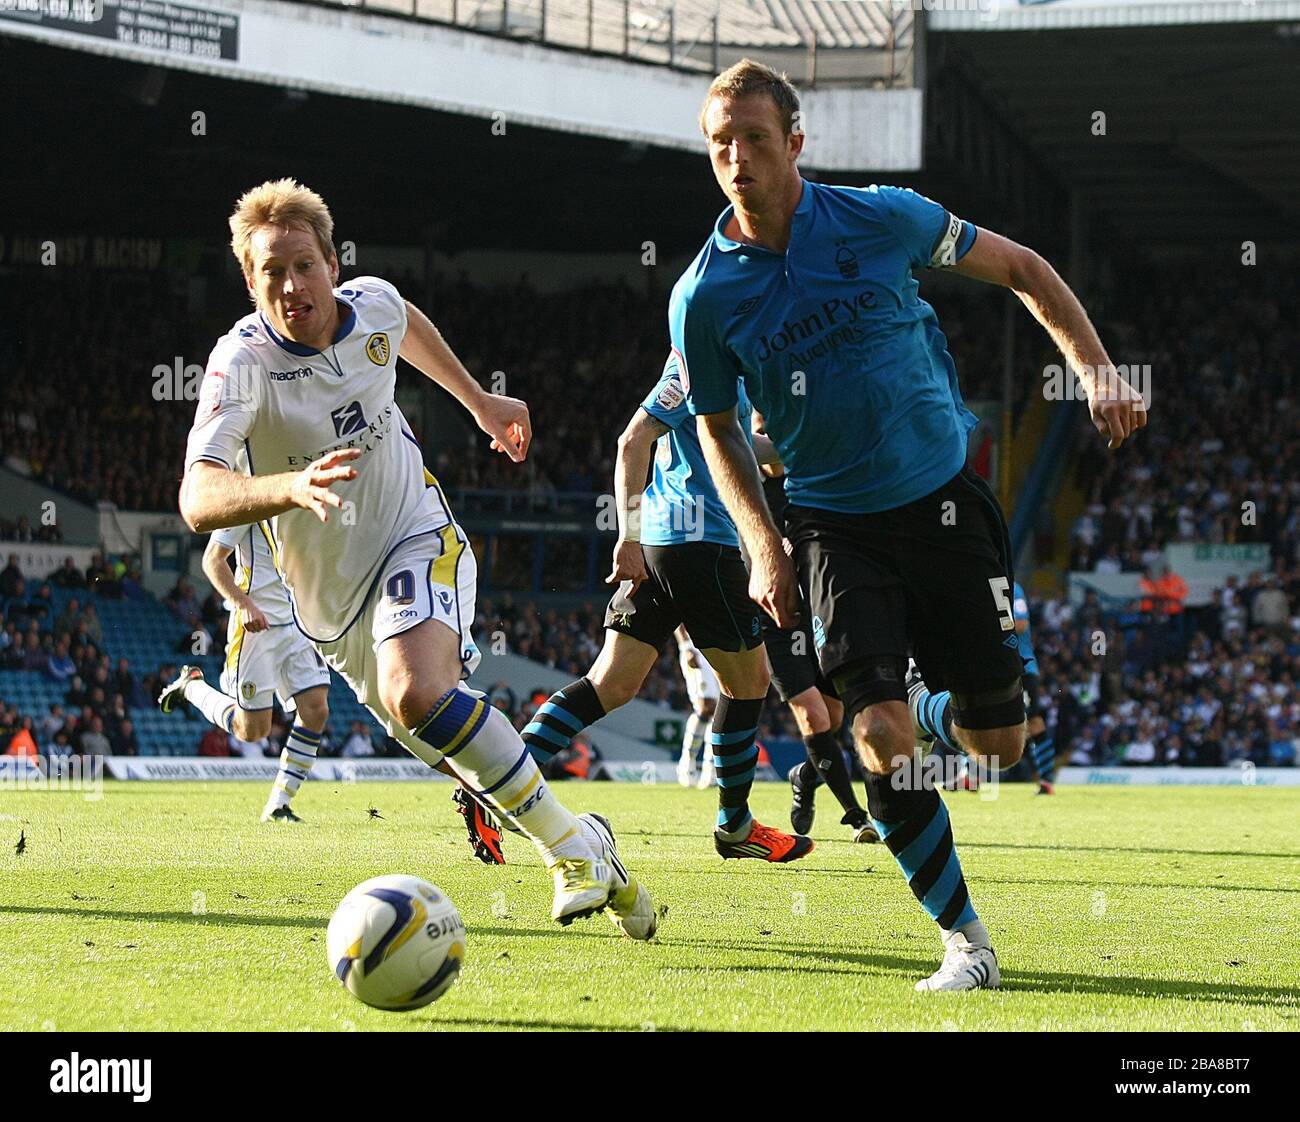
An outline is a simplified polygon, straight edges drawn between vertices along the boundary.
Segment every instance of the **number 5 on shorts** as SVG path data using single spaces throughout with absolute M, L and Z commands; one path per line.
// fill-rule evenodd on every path
M 1015 624 L 1013 610 L 1009 594 L 1009 580 L 1004 577 L 989 578 L 989 583 L 997 609 L 1001 616 L 1000 620 L 1001 630 L 1006 631 L 1014 630 Z

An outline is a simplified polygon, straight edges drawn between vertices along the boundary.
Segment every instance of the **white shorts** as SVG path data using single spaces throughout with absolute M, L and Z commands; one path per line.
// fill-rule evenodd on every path
M 462 677 L 472 674 L 482 657 L 471 636 L 477 589 L 477 564 L 464 532 L 453 522 L 439 530 L 421 534 L 397 546 L 386 560 L 362 612 L 338 640 L 316 645 L 328 665 L 342 675 L 357 697 L 395 739 L 431 766 L 442 759 L 435 749 L 415 738 L 386 711 L 380 699 L 377 653 L 380 644 L 430 618 L 439 621 L 460 636 Z
M 679 652 L 680 665 L 686 684 L 688 693 L 693 709 L 698 709 L 702 701 L 709 700 L 716 702 L 720 695 L 720 686 L 714 670 L 697 650 L 693 652 L 699 668 L 688 666 L 687 658 L 691 651 L 682 648 Z
M 330 684 L 329 670 L 309 640 L 292 624 L 276 625 L 259 632 L 248 632 L 238 624 L 238 613 L 232 613 L 226 661 L 221 678 L 221 691 L 233 697 L 240 708 L 246 710 L 269 710 L 276 695 L 286 710 L 293 707 L 291 699 L 302 691 Z

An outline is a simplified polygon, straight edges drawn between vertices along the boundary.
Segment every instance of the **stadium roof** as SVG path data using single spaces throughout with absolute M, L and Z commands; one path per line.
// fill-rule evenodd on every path
M 930 36 L 930 70 L 956 66 L 1065 189 L 1079 192 L 1088 210 L 1102 219 L 1121 246 L 1226 240 L 1294 240 L 1300 224 L 1300 98 L 1295 97 L 1296 75 L 1300 70 L 1300 26 L 1274 23 L 1226 23 L 1209 26 L 1176 26 L 985 33 L 935 33 Z M 926 115 L 945 114 L 947 107 L 931 94 Z M 1096 135 L 1093 113 L 1104 112 L 1105 135 Z

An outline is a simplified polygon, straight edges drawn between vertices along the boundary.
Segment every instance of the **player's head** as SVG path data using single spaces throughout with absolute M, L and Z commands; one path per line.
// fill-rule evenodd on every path
M 795 165 L 804 143 L 798 94 L 784 74 L 745 58 L 717 76 L 711 84 L 700 113 L 700 126 L 707 140 L 712 167 L 721 189 L 735 206 L 758 214 L 785 200 L 792 180 L 799 178 Z
M 322 338 L 328 343 L 339 316 L 331 290 L 338 282 L 338 262 L 333 243 L 333 220 L 323 199 L 315 192 L 288 178 L 264 182 L 243 194 L 229 220 L 232 250 L 240 263 L 250 295 L 278 333 L 306 345 L 319 345 Z

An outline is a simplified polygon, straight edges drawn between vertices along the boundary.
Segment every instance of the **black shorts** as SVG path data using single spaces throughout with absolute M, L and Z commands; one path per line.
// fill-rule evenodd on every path
M 678 545 L 642 547 L 650 579 L 642 583 L 630 600 L 630 612 L 615 607 L 621 596 L 612 597 L 605 616 L 605 627 L 660 649 L 679 625 L 684 625 L 697 649 L 718 649 L 731 652 L 754 649 L 762 643 L 760 612 L 748 596 L 748 573 L 738 548 L 705 542 L 691 542 Z
M 813 687 L 830 696 L 835 696 L 834 689 L 822 673 L 818 663 L 806 611 L 798 628 L 787 630 L 781 629 L 767 613 L 759 609 L 764 643 L 767 651 L 771 673 L 771 680 L 782 701 L 786 702 Z
M 865 514 L 847 514 L 792 505 L 787 510 L 787 535 L 792 543 L 822 672 L 829 679 L 853 664 L 872 661 L 889 666 L 873 686 L 869 702 L 906 699 L 902 669 L 910 653 L 930 689 L 974 694 L 1006 688 L 1018 680 L 1023 670 L 1013 618 L 1013 573 L 1009 534 L 998 503 L 983 480 L 967 469 L 927 496 L 892 510 Z

